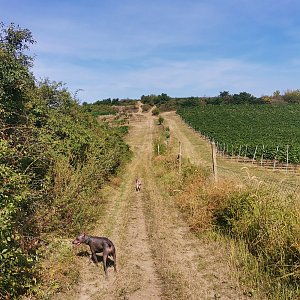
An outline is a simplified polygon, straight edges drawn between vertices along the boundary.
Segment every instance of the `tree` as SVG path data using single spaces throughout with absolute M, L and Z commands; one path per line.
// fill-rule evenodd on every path
M 25 104 L 29 101 L 31 92 L 35 85 L 35 80 L 29 68 L 32 66 L 32 58 L 23 52 L 29 48 L 28 44 L 34 43 L 31 33 L 28 29 L 22 29 L 12 23 L 8 28 L 4 28 L 4 24 L 0 22 L 0 115 L 5 124 L 10 124 L 25 123 Z
M 157 103 L 161 104 L 166 102 L 172 98 L 170 97 L 165 93 L 161 93 L 163 94 L 157 96 Z
M 150 95 L 146 95 L 148 96 L 142 95 L 141 98 L 141 102 L 144 104 L 148 104 L 152 106 L 154 105 L 155 101 L 155 100 L 157 97 L 158 96 L 152 94 Z
M 29 45 L 35 43 L 35 40 L 33 39 L 31 31 L 28 29 L 23 29 L 18 25 L 16 26 L 13 22 L 6 28 L 2 22 L 0 24 L 0 47 L 14 56 L 14 58 L 18 60 L 18 62 L 27 67 L 32 66 L 33 58 L 25 54 L 25 51 L 29 50 Z
M 231 94 L 227 91 L 222 91 L 224 92 L 220 92 L 219 97 L 220 98 L 222 103 L 226 103 L 227 104 L 231 102 L 232 100 L 232 95 L 229 95 Z
M 65 86 L 65 84 L 61 82 L 51 81 L 48 79 L 44 79 L 44 80 L 38 83 L 38 92 L 40 97 L 43 101 L 47 108 L 58 110 L 62 112 L 68 111 L 69 110 L 71 106 L 75 104 L 75 100 L 72 97 L 70 93 Z
M 234 94 L 232 97 L 231 103 L 236 104 L 254 104 L 259 102 L 258 99 L 249 93 L 245 92 L 241 92 L 238 94 Z
M 279 90 L 277 90 L 273 93 L 273 97 L 276 99 L 281 99 L 282 95 L 281 97 L 281 94 Z

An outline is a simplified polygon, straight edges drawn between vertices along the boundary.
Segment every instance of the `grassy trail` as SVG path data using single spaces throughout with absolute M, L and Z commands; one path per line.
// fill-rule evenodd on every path
M 135 156 L 122 175 L 119 184 L 108 187 L 105 193 L 108 205 L 106 214 L 97 224 L 94 231 L 89 234 L 109 237 L 115 244 L 117 251 L 117 262 L 118 272 L 114 273 L 113 268 L 109 268 L 109 280 L 105 282 L 102 265 L 98 267 L 89 262 L 88 256 L 81 254 L 88 250 L 86 245 L 73 251 L 80 265 L 80 277 L 78 283 L 74 289 L 66 294 L 61 294 L 54 297 L 60 299 L 202 299 L 245 299 L 241 288 L 232 275 L 232 271 L 230 267 L 230 247 L 205 237 L 195 237 L 190 231 L 177 208 L 172 198 L 161 191 L 154 175 L 151 159 L 152 153 L 152 144 L 156 129 L 153 116 L 150 113 L 135 115 L 131 121 L 130 131 L 127 140 Z M 142 192 L 135 192 L 135 177 L 140 176 L 142 183 Z M 180 134 L 179 130 L 174 127 L 174 135 Z

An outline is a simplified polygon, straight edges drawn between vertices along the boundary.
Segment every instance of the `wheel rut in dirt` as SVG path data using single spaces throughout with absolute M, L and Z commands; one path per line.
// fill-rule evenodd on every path
M 133 125 L 131 136 L 129 137 L 128 142 L 135 153 L 135 158 L 129 173 L 127 174 L 130 179 L 130 190 L 127 197 L 127 202 L 130 203 L 128 214 L 128 222 L 126 232 L 120 244 L 122 259 L 122 269 L 120 273 L 119 281 L 116 284 L 116 289 L 115 296 L 127 299 L 161 299 L 161 282 L 156 272 L 149 240 L 146 228 L 146 223 L 143 200 L 144 196 L 144 179 L 145 169 L 144 171 L 145 161 L 150 159 L 151 143 L 151 124 L 149 125 L 148 119 L 139 117 L 137 123 Z M 135 191 L 135 180 L 138 176 L 142 182 L 142 189 L 139 193 Z

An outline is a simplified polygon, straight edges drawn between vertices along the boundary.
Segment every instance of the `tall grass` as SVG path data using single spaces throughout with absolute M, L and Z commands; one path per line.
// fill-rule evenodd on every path
M 294 299 L 300 296 L 299 284 L 300 280 L 300 220 L 299 197 L 294 193 L 282 193 L 277 189 L 266 184 L 252 180 L 242 185 L 234 182 L 224 181 L 215 184 L 208 175 L 208 170 L 192 166 L 187 160 L 183 163 L 181 176 L 179 176 L 174 155 L 167 152 L 167 155 L 154 158 L 154 163 L 163 188 L 173 196 L 178 206 L 185 216 L 191 230 L 199 233 L 206 232 L 214 232 L 232 241 L 234 246 L 233 255 L 234 264 L 238 268 L 241 279 L 245 285 L 252 287 L 251 295 L 259 294 L 270 299 Z
M 277 298 L 289 296 L 292 300 L 296 295 L 299 296 L 300 270 L 300 230 L 299 223 L 300 211 L 297 205 L 298 197 L 292 194 L 283 195 L 271 189 L 267 186 L 253 186 L 248 186 L 241 191 L 230 193 L 224 202 L 215 213 L 215 223 L 219 231 L 245 243 L 250 254 L 255 257 L 258 263 L 260 271 L 265 273 L 268 280 L 266 287 L 270 296 Z

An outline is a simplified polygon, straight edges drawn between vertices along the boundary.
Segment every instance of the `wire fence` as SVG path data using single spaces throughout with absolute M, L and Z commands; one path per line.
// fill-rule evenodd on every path
M 285 161 L 279 160 L 278 158 L 279 146 L 277 146 L 274 152 L 275 154 L 272 160 L 269 156 L 265 155 L 264 145 L 260 146 L 262 151 L 258 152 L 259 145 L 256 145 L 253 152 L 248 152 L 248 145 L 240 145 L 239 148 L 238 154 L 233 151 L 230 152 L 227 144 L 221 145 L 217 143 L 216 145 L 217 149 L 217 154 L 223 158 L 228 160 L 232 160 L 238 162 L 247 163 L 258 166 L 264 167 L 269 169 L 273 169 L 274 171 L 279 170 L 283 170 L 287 173 L 291 173 L 300 174 L 299 164 L 294 163 L 290 162 L 289 157 L 289 145 L 286 146 L 285 155 Z

